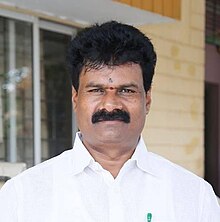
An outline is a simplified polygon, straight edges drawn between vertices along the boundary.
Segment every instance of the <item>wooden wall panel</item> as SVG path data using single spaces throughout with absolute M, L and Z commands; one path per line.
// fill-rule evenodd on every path
M 173 17 L 174 6 L 173 8 L 173 6 L 174 0 L 168 0 L 170 1 L 164 0 L 163 1 L 163 15 L 171 17 Z
M 182 18 L 181 17 L 181 0 L 174 0 L 173 5 L 173 18 L 178 19 Z
M 115 1 L 129 5 L 133 7 L 136 7 L 141 9 L 146 10 L 160 14 L 166 16 L 177 19 L 180 19 L 181 15 L 181 0 L 112 0 Z
M 136 8 L 141 8 L 142 10 L 142 1 L 144 0 L 131 0 L 131 6 L 138 7 Z
M 146 1 L 142 0 L 142 7 L 145 11 L 146 10 L 153 12 L 153 1 L 155 0 L 144 0 Z
M 163 0 L 154 0 L 153 3 L 153 10 L 154 12 L 159 14 L 163 14 Z

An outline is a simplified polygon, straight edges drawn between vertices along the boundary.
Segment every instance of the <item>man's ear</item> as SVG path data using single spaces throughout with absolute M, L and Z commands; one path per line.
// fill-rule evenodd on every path
M 72 102 L 74 112 L 77 106 L 78 94 L 74 87 L 72 85 Z
M 146 93 L 146 114 L 148 114 L 150 109 L 151 103 L 151 87 Z

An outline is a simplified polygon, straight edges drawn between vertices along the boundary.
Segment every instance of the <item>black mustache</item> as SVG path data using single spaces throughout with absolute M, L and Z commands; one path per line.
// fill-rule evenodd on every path
M 112 121 L 117 120 L 122 121 L 126 123 L 130 123 L 130 117 L 129 113 L 123 110 L 119 109 L 114 109 L 113 111 L 109 112 L 105 109 L 103 109 L 96 112 L 92 115 L 92 123 L 94 124 L 103 121 Z

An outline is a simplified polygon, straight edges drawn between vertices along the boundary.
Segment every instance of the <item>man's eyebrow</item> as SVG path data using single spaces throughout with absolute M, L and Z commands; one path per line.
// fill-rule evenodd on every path
M 92 82 L 88 82 L 90 83 L 86 84 L 85 88 L 89 88 L 94 87 L 100 88 L 105 87 L 103 86 L 105 85 Z
M 134 88 L 138 88 L 138 85 L 134 83 L 126 83 L 128 84 L 123 84 L 118 86 L 117 88 L 130 88 L 128 87 Z

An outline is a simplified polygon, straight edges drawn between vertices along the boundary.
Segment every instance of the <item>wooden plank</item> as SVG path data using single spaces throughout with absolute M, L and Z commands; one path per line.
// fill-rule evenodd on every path
M 163 0 L 154 0 L 153 3 L 153 11 L 156 13 L 163 14 Z
M 142 7 L 142 0 L 131 0 L 131 6 L 136 7 L 141 9 Z
M 147 10 L 153 12 L 153 0 L 142 0 L 142 9 Z
M 163 0 L 163 15 L 171 17 L 173 17 L 174 8 L 173 5 L 175 0 Z
M 177 19 L 180 19 L 181 17 L 181 0 L 112 0 L 115 1 L 135 7 L 153 12 L 166 16 Z
M 174 0 L 173 5 L 173 18 L 177 19 L 181 19 L 181 0 Z

